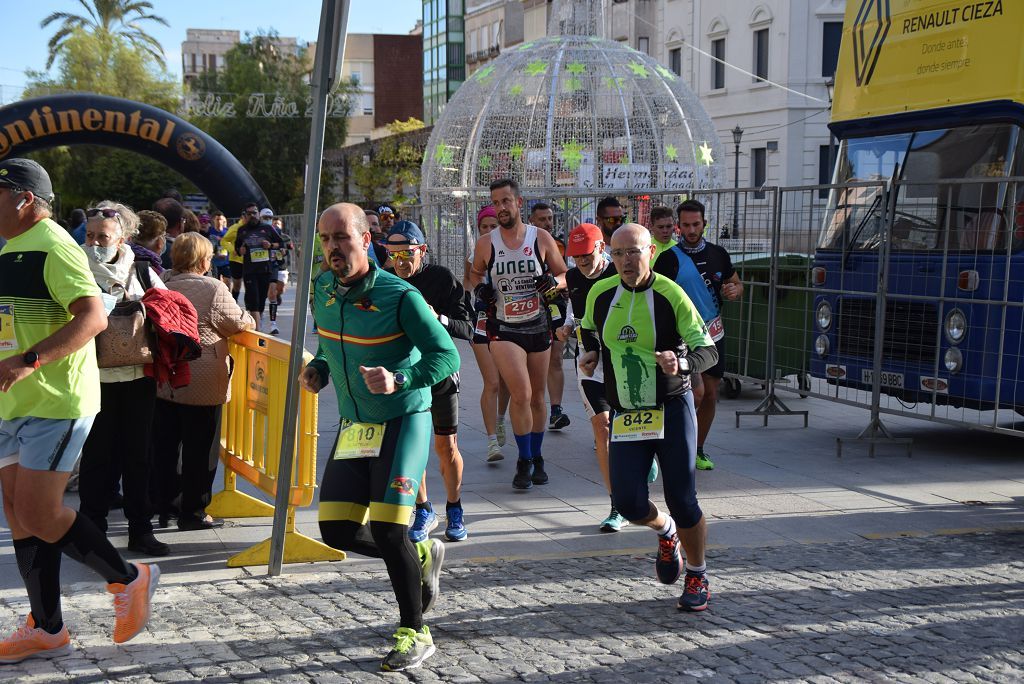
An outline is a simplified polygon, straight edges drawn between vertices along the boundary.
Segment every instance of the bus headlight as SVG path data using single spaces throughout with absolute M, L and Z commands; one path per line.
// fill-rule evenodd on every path
M 816 322 L 821 331 L 828 331 L 830 328 L 832 320 L 832 309 L 827 300 L 823 300 L 819 304 L 816 310 Z
M 952 347 L 947 349 L 944 355 L 944 365 L 947 370 L 952 373 L 957 373 L 963 367 L 963 356 L 960 350 L 956 347 Z
M 965 314 L 958 309 L 952 309 L 946 314 L 944 325 L 945 334 L 950 343 L 954 344 L 959 344 L 965 338 L 967 326 Z
M 814 345 L 815 351 L 820 357 L 824 358 L 828 354 L 829 348 L 829 343 L 827 335 L 819 335 L 816 339 Z

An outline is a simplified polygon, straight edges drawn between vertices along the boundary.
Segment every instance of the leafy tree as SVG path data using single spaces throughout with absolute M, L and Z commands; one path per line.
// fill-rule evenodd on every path
M 308 153 L 311 119 L 305 115 L 311 91 L 308 80 L 312 65 L 304 48 L 296 55 L 282 50 L 274 33 L 248 36 L 226 54 L 224 70 L 200 74 L 192 85 L 193 94 L 201 98 L 207 93 L 219 94 L 223 103 L 232 103 L 237 114 L 236 118 L 196 117 L 191 121 L 214 137 L 238 158 L 264 190 L 273 207 L 279 212 L 297 212 L 302 210 L 304 173 Z M 247 113 L 254 105 L 250 97 L 254 93 L 265 94 L 262 110 L 271 111 L 276 97 L 287 107 L 294 107 L 295 116 L 281 116 L 281 110 L 268 117 L 246 117 Z M 340 146 L 345 138 L 347 110 L 340 117 L 328 117 L 325 132 L 325 149 Z M 323 191 L 332 185 L 325 171 L 320 188 L 322 205 L 334 200 Z
M 423 147 L 414 143 L 406 134 L 424 128 L 424 122 L 411 117 L 406 121 L 395 121 L 387 126 L 391 135 L 377 141 L 375 153 L 368 163 L 356 166 L 352 170 L 353 183 L 362 196 L 363 200 L 367 202 L 385 198 L 398 205 L 406 204 L 414 200 L 419 186 L 421 164 L 423 159 Z M 408 196 L 404 192 L 411 189 L 412 194 Z
M 164 71 L 160 70 L 150 54 L 136 48 L 124 37 L 104 32 L 91 33 L 83 29 L 75 29 L 63 41 L 56 76 L 49 79 L 44 72 L 32 72 L 24 96 L 31 97 L 66 91 L 92 92 L 135 100 L 173 111 L 179 100 L 177 83 Z M 168 187 L 176 187 L 185 192 L 195 191 L 193 186 L 177 173 L 157 162 L 133 152 L 98 146 L 63 146 L 31 154 L 47 169 L 60 199 L 60 213 L 66 215 L 74 207 L 82 207 L 101 199 L 115 199 L 136 208 L 148 208 Z
M 150 13 L 153 9 L 152 2 L 127 0 L 78 0 L 87 14 L 83 15 L 56 11 L 41 20 L 40 27 L 45 28 L 54 22 L 60 22 L 60 26 L 48 43 L 49 54 L 46 69 L 50 68 L 59 55 L 66 48 L 67 40 L 77 32 L 84 32 L 103 38 L 117 37 L 126 40 L 132 47 L 149 55 L 162 68 L 166 66 L 162 47 L 156 39 L 145 31 L 141 24 L 149 21 L 169 26 L 165 18 Z

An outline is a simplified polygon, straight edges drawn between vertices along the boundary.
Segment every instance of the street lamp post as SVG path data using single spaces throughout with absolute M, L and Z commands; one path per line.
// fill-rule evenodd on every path
M 741 139 L 744 132 L 742 128 L 737 124 L 731 131 L 735 147 L 734 194 L 733 230 L 731 237 L 735 239 L 738 235 L 738 195 L 739 183 L 738 178 L 739 170 L 740 148 Z
M 829 183 L 833 180 L 835 171 L 836 159 L 835 138 L 831 129 L 829 126 L 829 162 L 830 166 Z M 831 118 L 831 111 L 833 103 L 835 80 L 833 75 L 825 84 L 827 92 L 829 107 L 829 113 Z

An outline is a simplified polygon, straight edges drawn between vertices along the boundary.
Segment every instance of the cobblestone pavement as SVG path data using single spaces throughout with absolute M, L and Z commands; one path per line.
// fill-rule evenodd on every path
M 1024 533 L 993 533 L 716 550 L 708 557 L 714 595 L 709 612 L 682 615 L 674 607 L 679 588 L 659 585 L 654 579 L 652 554 L 611 554 L 497 562 L 461 561 L 442 575 L 443 594 L 429 620 L 439 652 L 410 677 L 417 681 L 564 681 L 723 682 L 797 681 L 1018 682 L 1024 679 Z M 376 672 L 394 627 L 393 599 L 382 567 L 337 565 L 270 578 L 259 576 L 162 587 L 148 631 L 131 643 L 118 648 L 110 640 L 112 613 L 109 597 L 97 585 L 72 587 L 64 603 L 76 652 L 53 661 L 30 661 L 0 669 L 3 681 L 38 682 L 71 679 L 81 682 L 122 681 L 332 681 L 405 680 L 405 675 Z M 22 600 L 9 598 L 0 604 L 0 623 L 9 628 L 27 609 Z

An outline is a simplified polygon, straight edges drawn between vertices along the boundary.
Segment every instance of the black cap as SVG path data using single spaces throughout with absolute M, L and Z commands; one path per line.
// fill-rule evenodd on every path
M 54 198 L 50 179 L 44 168 L 36 162 L 28 159 L 20 158 L 11 158 L 0 162 L 0 184 L 10 186 L 31 192 L 47 202 L 52 202 Z

